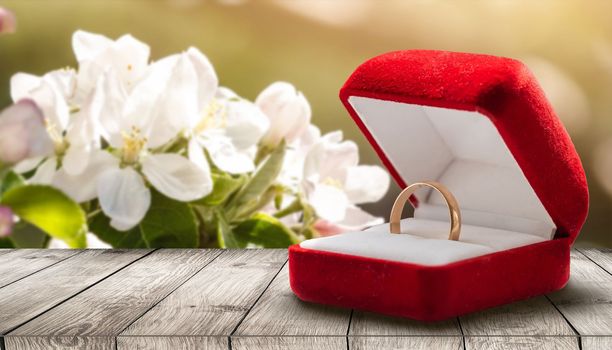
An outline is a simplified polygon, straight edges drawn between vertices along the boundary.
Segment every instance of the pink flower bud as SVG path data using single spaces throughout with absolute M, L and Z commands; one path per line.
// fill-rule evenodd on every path
M 0 163 L 11 165 L 28 158 L 50 154 L 53 150 L 53 144 L 46 130 L 43 114 L 35 102 L 29 99 L 23 99 L 0 112 Z
M 4 206 L 0 206 L 0 239 L 8 236 L 12 233 L 12 229 L 14 224 L 14 216 L 12 211 L 10 207 Z
M 8 10 L 4 8 L 0 7 L 0 34 L 5 33 L 14 33 L 16 29 L 16 20 L 14 14 Z

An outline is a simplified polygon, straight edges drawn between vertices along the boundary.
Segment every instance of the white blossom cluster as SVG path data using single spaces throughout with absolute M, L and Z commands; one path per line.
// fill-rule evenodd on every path
M 306 98 L 289 83 L 277 82 L 270 85 L 252 103 L 219 84 L 215 70 L 205 55 L 195 48 L 151 62 L 149 46 L 129 35 L 113 40 L 98 34 L 78 31 L 73 34 L 72 45 L 79 67 L 55 70 L 40 76 L 17 72 L 11 79 L 11 96 L 15 104 L 4 111 L 0 120 L 1 162 L 14 165 L 14 171 L 28 175 L 27 183 L 48 184 L 63 191 L 79 204 L 97 200 L 100 210 L 109 218 L 112 227 L 120 231 L 129 230 L 139 224 L 149 209 L 152 195 L 151 188 L 169 198 L 182 202 L 191 202 L 206 197 L 214 189 L 214 172 L 235 176 L 252 174 L 258 167 L 258 157 L 265 156 L 282 144 L 287 150 L 276 182 L 285 193 L 281 203 L 263 205 L 260 210 L 272 215 L 298 198 L 314 209 L 313 229 L 320 234 L 330 234 L 362 228 L 382 221 L 360 209 L 357 204 L 378 201 L 388 190 L 389 177 L 380 167 L 359 165 L 357 144 L 344 140 L 341 131 L 323 134 L 311 123 L 311 108 Z M 301 221 L 305 213 L 296 211 L 281 217 L 289 227 Z M 37 123 L 45 127 L 33 127 Z

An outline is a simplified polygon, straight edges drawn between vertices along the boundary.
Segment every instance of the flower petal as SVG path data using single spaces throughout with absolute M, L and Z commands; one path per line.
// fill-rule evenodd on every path
M 199 121 L 200 117 L 198 106 L 198 83 L 196 73 L 190 61 L 185 55 L 181 55 L 174 65 L 170 79 L 167 81 L 165 91 L 160 96 L 155 109 L 155 116 L 151 123 L 148 134 L 148 146 L 151 148 L 159 147 L 173 138 L 179 132 L 184 129 L 193 127 Z
M 10 11 L 4 8 L 0 7 L 0 34 L 10 33 L 14 33 L 16 29 L 16 20 L 14 14 Z
M 202 111 L 208 104 L 215 95 L 218 85 L 218 78 L 214 69 L 207 57 L 196 48 L 191 47 L 187 50 L 186 54 L 193 66 L 197 75 L 198 87 L 198 111 Z
M 91 233 L 87 233 L 86 235 L 87 247 L 89 249 L 108 249 L 112 248 L 112 246 L 105 242 L 104 242 L 98 238 L 95 234 Z
M 37 169 L 34 175 L 30 178 L 28 180 L 29 183 L 38 184 L 51 184 L 55 175 L 57 167 L 57 157 L 50 157 L 44 161 Z
M 225 133 L 232 141 L 235 147 L 242 150 L 246 149 L 257 144 L 270 127 L 270 122 L 266 116 L 255 104 L 243 99 L 231 100 L 225 103 L 225 111 L 220 111 L 225 114 L 225 118 L 226 122 Z
M 389 187 L 390 181 L 389 175 L 379 166 L 373 166 L 361 165 L 361 166 L 348 167 L 344 188 L 350 201 L 355 204 L 374 202 L 380 200 L 387 192 Z
M 196 139 L 192 137 L 188 144 L 188 157 L 190 161 L 191 161 L 199 167 L 206 173 L 210 173 L 210 166 L 206 157 L 204 151 Z
M 22 99 L 29 96 L 30 92 L 36 88 L 41 84 L 42 78 L 31 74 L 25 73 L 20 72 L 13 75 L 10 80 L 10 85 L 11 97 L 13 102 L 17 102 Z
M 20 174 L 28 172 L 34 169 L 42 162 L 45 157 L 43 156 L 40 156 L 36 157 L 28 158 L 18 163 L 13 166 L 13 171 Z
M 67 127 L 70 117 L 69 108 L 66 101 L 61 94 L 61 92 L 56 90 L 49 82 L 42 80 L 39 86 L 29 92 L 28 97 L 35 101 L 38 106 L 43 112 L 44 116 L 48 121 L 51 124 L 50 127 L 55 127 L 59 133 L 63 132 Z
M 274 146 L 284 139 L 290 144 L 306 130 L 311 118 L 311 109 L 309 104 L 301 92 L 298 92 L 294 86 L 286 82 L 275 82 L 262 91 L 256 99 L 255 103 L 263 111 L 270 121 L 270 127 L 263 139 L 264 144 Z
M 14 225 L 14 214 L 10 207 L 6 206 L 0 205 L 0 239 L 8 236 L 12 233 L 12 229 Z
M 168 197 L 181 201 L 189 201 L 201 198 L 208 194 L 212 191 L 213 184 L 210 172 L 207 172 L 189 160 L 177 154 L 155 154 L 144 158 L 142 161 L 142 171 L 152 185 L 160 192 Z
M 80 172 L 75 175 L 71 174 L 66 168 L 66 158 L 64 158 L 63 166 L 57 172 L 53 178 L 53 185 L 64 192 L 74 200 L 80 203 L 94 199 L 97 195 L 97 184 L 98 176 L 108 169 L 118 168 L 119 164 L 119 160 L 107 152 L 98 150 L 93 152 L 87 166 Z
M 358 147 L 353 141 L 347 141 L 339 142 L 338 133 L 331 133 L 323 136 L 319 142 L 311 147 L 306 158 L 304 168 L 304 178 L 312 180 L 312 176 L 316 176 L 321 180 L 332 179 L 341 183 L 344 183 L 346 176 L 346 169 L 357 165 L 359 160 Z
M 91 151 L 92 151 L 91 147 L 71 145 L 67 150 L 63 158 L 62 165 L 62 169 L 68 174 L 73 175 L 77 175 L 81 174 L 88 165 Z
M 98 55 L 112 45 L 113 41 L 105 36 L 88 32 L 81 30 L 74 31 L 72 38 L 72 45 L 77 61 L 81 61 L 91 59 Z
M 127 167 L 122 169 L 115 168 L 104 171 L 100 176 L 97 182 L 97 191 L 100 205 L 103 211 L 111 220 L 110 225 L 120 231 L 126 231 L 137 225 L 144 217 L 150 206 L 151 198 L 150 190 L 146 187 L 143 178 L 133 168 Z
M 328 185 L 320 184 L 315 186 L 314 190 L 308 195 L 308 200 L 315 210 L 318 216 L 326 220 L 334 223 L 339 222 L 345 219 L 347 209 L 349 202 L 345 193 L 340 189 L 334 186 Z
M 27 99 L 23 99 L 0 112 L 0 161 L 6 164 L 14 164 L 22 161 L 27 158 L 33 157 L 44 156 L 51 154 L 53 150 L 53 145 L 51 140 L 48 136 L 42 112 L 32 100 Z
M 87 111 L 89 120 L 99 120 L 101 136 L 115 148 L 121 147 L 123 140 L 121 132 L 132 127 L 124 122 L 126 118 L 122 118 L 127 99 L 127 94 L 120 83 L 118 78 L 113 69 L 108 69 L 97 82 L 95 91 L 92 96 Z
M 360 231 L 372 226 L 381 224 L 384 222 L 383 218 L 373 216 L 356 206 L 349 206 L 346 212 L 346 216 L 344 220 L 338 223 L 334 223 L 321 219 L 315 223 L 314 227 L 321 236 L 326 236 L 333 235 L 345 232 L 349 232 Z
M 200 139 L 200 143 L 205 147 L 213 162 L 219 169 L 234 174 L 240 174 L 253 171 L 256 168 L 252 158 L 245 153 L 238 151 L 227 137 L 213 134 L 212 137 L 204 137 Z

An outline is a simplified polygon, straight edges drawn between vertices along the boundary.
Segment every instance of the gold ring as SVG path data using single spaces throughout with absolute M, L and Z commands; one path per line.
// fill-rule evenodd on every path
M 390 232 L 398 234 L 401 232 L 400 222 L 403 208 L 410 197 L 417 189 L 424 187 L 429 187 L 440 193 L 444 198 L 449 210 L 451 227 L 448 239 L 457 241 L 459 239 L 461 228 L 461 217 L 458 202 L 452 193 L 443 185 L 437 182 L 429 181 L 422 182 L 417 182 L 410 185 L 403 190 L 396 199 L 393 205 L 390 216 Z

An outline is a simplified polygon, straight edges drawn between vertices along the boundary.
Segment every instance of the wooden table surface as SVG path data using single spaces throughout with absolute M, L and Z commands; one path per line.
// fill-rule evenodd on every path
M 572 251 L 571 280 L 563 290 L 551 294 L 438 323 L 424 323 L 387 317 L 354 310 L 327 307 L 300 302 L 289 289 L 286 250 L 162 250 L 0 250 L 0 331 L 3 349 L 322 349 L 509 349 L 513 348 L 546 349 L 612 349 L 612 250 L 581 249 Z

